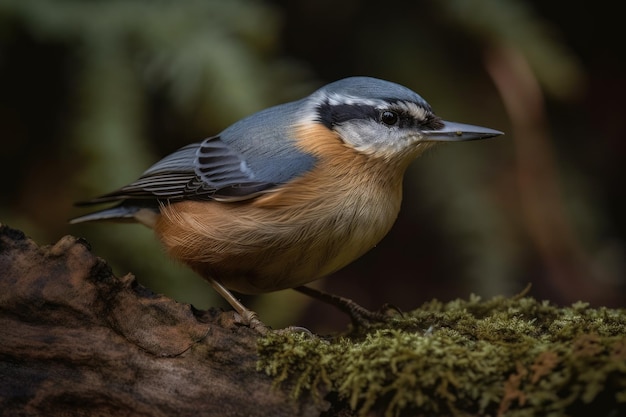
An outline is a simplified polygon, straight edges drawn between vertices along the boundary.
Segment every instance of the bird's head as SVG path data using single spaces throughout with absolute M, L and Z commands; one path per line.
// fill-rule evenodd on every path
M 499 131 L 482 127 L 446 121 L 435 115 L 429 104 L 419 95 L 413 91 L 398 84 L 370 77 L 351 77 L 331 83 L 314 92 L 306 101 L 311 105 L 316 121 L 321 123 L 334 132 L 349 146 L 365 154 L 391 159 L 415 156 L 430 143 L 435 142 L 463 141 L 488 138 L 504 134 Z

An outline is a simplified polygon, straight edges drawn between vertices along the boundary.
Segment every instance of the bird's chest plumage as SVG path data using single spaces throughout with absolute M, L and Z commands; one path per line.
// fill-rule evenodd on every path
M 220 281 L 228 288 L 244 293 L 259 293 L 299 286 L 334 272 L 362 255 L 378 243 L 386 234 L 394 223 L 400 207 L 403 168 L 384 161 L 369 158 L 343 147 L 336 149 L 314 149 L 319 158 L 315 168 L 302 176 L 254 200 L 235 203 L 186 201 L 163 207 L 156 231 L 172 256 L 188 264 L 202 274 L 207 274 Z M 334 152 L 331 158 L 323 153 Z
M 373 181 L 338 181 L 331 190 L 320 191 L 321 183 L 305 177 L 302 184 L 293 184 L 260 197 L 253 203 L 205 203 L 189 201 L 163 207 L 156 231 L 172 256 L 188 264 L 203 274 L 209 274 L 229 288 L 245 293 L 260 293 L 302 285 L 336 271 L 362 255 L 378 243 L 387 233 L 396 219 L 401 200 L 401 184 L 389 184 L 385 187 Z M 294 195 L 291 187 L 297 187 L 299 194 Z
M 342 179 L 335 180 L 331 189 L 320 189 L 324 181 L 318 181 L 315 175 L 303 179 L 303 184 L 295 184 L 276 195 L 270 195 L 259 200 L 257 204 L 270 210 L 277 209 L 285 209 L 285 217 L 291 217 L 281 243 L 282 251 L 285 255 L 281 264 L 272 265 L 273 275 L 280 275 L 279 270 L 289 269 L 291 277 L 299 276 L 303 279 L 311 280 L 325 276 L 341 268 L 362 255 L 376 245 L 387 233 L 394 223 L 400 208 L 401 198 L 401 182 L 393 183 L 363 174 L 356 177 L 347 175 Z M 291 187 L 305 193 L 303 200 L 292 195 Z

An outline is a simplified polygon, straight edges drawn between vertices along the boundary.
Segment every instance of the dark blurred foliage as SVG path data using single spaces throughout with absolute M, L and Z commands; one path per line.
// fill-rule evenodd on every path
M 138 225 L 67 225 L 67 219 L 85 212 L 72 206 L 73 202 L 107 192 L 133 180 L 154 161 L 181 146 L 216 133 L 239 118 L 270 105 L 302 97 L 324 83 L 352 75 L 369 75 L 401 83 L 422 94 L 442 118 L 505 130 L 504 138 L 441 147 L 415 162 L 407 174 L 404 206 L 395 228 L 374 250 L 337 274 L 316 284 L 375 309 L 385 302 L 409 310 L 430 298 L 450 299 L 474 293 L 485 297 L 515 294 L 532 282 L 531 295 L 565 304 L 581 299 L 596 305 L 624 306 L 626 215 L 623 160 L 626 155 L 623 109 L 626 73 L 617 6 L 605 0 L 591 6 L 578 2 L 549 2 L 510 0 L 447 0 L 439 2 L 307 1 L 140 1 L 0 0 L 0 222 L 22 229 L 43 245 L 68 234 L 85 236 L 97 254 L 109 260 L 118 275 L 132 271 L 145 286 L 201 308 L 224 304 L 202 280 L 166 257 L 148 229 Z M 244 299 L 272 325 L 303 324 L 322 330 L 342 328 L 347 320 L 329 307 L 310 302 L 292 291 Z

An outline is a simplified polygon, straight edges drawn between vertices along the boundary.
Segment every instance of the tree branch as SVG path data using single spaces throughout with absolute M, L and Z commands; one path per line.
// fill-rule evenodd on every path
M 295 400 L 289 397 L 291 386 L 281 385 L 280 389 L 272 389 L 272 379 L 257 370 L 257 333 L 237 323 L 233 312 L 197 311 L 192 307 L 152 293 L 137 283 L 131 274 L 119 278 L 114 276 L 106 262 L 92 254 L 85 240 L 67 236 L 54 245 L 40 248 L 21 232 L 0 225 L 0 340 L 0 409 L 3 415 L 53 416 L 60 415 L 233 416 L 318 416 L 327 404 L 306 394 Z

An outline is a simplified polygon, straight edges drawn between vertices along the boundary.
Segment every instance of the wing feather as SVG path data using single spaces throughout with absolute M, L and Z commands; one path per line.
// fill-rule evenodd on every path
M 79 204 L 84 205 L 121 201 L 122 206 L 149 205 L 157 210 L 159 201 L 174 201 L 183 199 L 237 201 L 253 198 L 310 170 L 316 162 L 316 158 L 299 150 L 292 129 L 303 117 L 302 111 L 307 108 L 299 101 L 276 106 L 262 111 L 253 116 L 241 120 L 223 131 L 220 135 L 209 137 L 201 142 L 185 146 L 165 157 L 144 172 L 136 181 L 115 191 Z M 267 120 L 281 120 L 280 126 Z
M 253 197 L 262 191 L 271 188 L 274 184 L 256 180 L 254 174 L 248 167 L 241 155 L 230 148 L 216 136 L 205 139 L 203 142 L 188 145 L 167 156 L 144 172 L 137 180 L 117 190 L 85 202 L 78 205 L 87 205 L 124 200 L 168 200 L 191 199 L 206 200 L 215 199 L 226 200 L 230 199 L 239 200 Z

